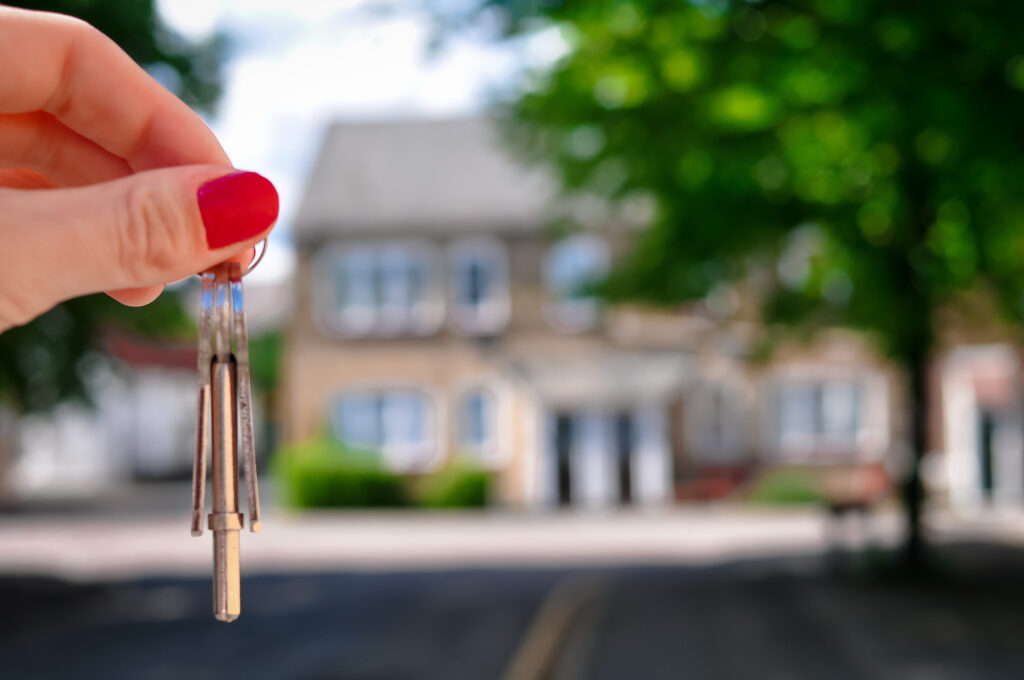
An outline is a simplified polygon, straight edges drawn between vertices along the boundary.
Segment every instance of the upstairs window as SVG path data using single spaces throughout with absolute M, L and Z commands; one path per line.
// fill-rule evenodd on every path
M 545 277 L 550 299 L 547 310 L 550 321 L 557 328 L 567 331 L 581 331 L 590 329 L 597 325 L 599 311 L 598 301 L 588 292 L 588 287 L 601 280 L 609 272 L 610 258 L 607 243 L 599 237 L 588 234 L 580 234 L 568 238 L 554 245 L 549 251 L 545 265 Z
M 830 379 L 818 380 L 787 381 L 780 386 L 778 398 L 778 448 L 783 455 L 806 456 L 835 453 L 855 453 L 859 447 L 859 436 L 862 426 L 863 387 L 859 382 L 852 380 Z
M 493 460 L 498 453 L 498 438 L 497 434 L 498 414 L 497 398 L 493 390 L 483 387 L 474 387 L 461 394 L 458 404 L 456 424 L 460 450 L 485 462 Z
M 404 388 L 359 391 L 343 394 L 337 401 L 331 418 L 334 435 L 349 448 L 379 453 L 389 468 L 405 471 L 424 469 L 430 465 L 436 451 L 433 404 L 426 395 L 416 390 Z
M 440 320 L 441 308 L 437 293 L 434 257 L 430 248 L 424 244 L 365 244 L 332 249 L 325 254 L 317 270 L 316 292 L 319 315 L 325 327 L 331 331 L 346 336 L 399 335 L 404 334 L 426 335 L 435 331 Z
M 509 295 L 507 258 L 503 247 L 498 241 L 479 239 L 456 242 L 451 251 L 451 306 L 452 320 L 459 330 L 473 334 L 486 334 L 498 332 L 507 325 L 509 317 Z

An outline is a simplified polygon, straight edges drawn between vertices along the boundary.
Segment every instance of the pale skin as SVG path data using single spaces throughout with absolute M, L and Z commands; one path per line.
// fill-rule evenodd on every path
M 0 331 L 29 321 L 61 301 L 85 294 L 104 291 L 126 305 L 144 305 L 155 299 L 167 284 L 232 258 L 248 261 L 254 246 L 266 233 L 222 249 L 209 249 L 196 200 L 198 186 L 232 171 L 231 163 L 212 132 L 191 109 L 152 79 L 111 41 L 86 23 L 59 15 L 0 7 L 0 302 Z

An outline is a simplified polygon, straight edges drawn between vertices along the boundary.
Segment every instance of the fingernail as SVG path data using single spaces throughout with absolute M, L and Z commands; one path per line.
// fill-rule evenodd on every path
M 209 247 L 215 249 L 251 239 L 266 230 L 277 219 L 279 208 L 278 194 L 270 181 L 255 172 L 236 172 L 204 183 L 197 191 L 197 199 Z

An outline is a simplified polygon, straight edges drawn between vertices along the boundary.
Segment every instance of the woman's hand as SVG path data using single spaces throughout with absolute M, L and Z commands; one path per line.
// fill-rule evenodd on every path
M 164 285 L 236 256 L 250 256 L 255 243 L 267 235 L 278 214 L 278 196 L 269 181 L 253 173 L 237 173 L 210 130 L 195 113 L 146 74 L 110 40 L 84 22 L 59 15 L 0 7 L 0 331 L 28 321 L 65 299 L 102 290 L 129 306 L 145 304 L 158 297 Z

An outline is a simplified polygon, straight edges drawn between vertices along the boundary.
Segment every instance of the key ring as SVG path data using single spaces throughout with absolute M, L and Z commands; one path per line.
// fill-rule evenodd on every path
M 251 272 L 259 265 L 267 251 L 269 245 L 268 238 L 264 238 L 261 242 L 263 246 L 260 251 L 255 260 L 250 264 L 246 270 L 241 273 L 241 277 L 243 278 Z

